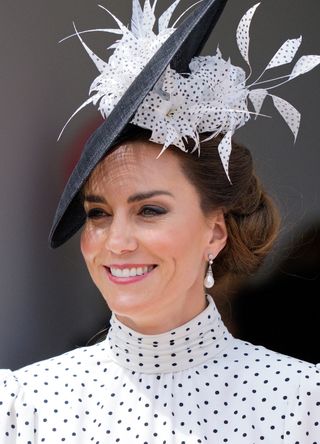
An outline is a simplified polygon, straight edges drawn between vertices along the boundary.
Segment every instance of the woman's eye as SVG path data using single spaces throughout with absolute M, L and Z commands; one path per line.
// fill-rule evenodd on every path
M 160 215 L 166 214 L 168 212 L 164 209 L 159 207 L 147 206 L 146 206 L 141 209 L 140 214 L 142 214 L 144 216 L 148 217 Z
M 103 210 L 99 208 L 94 208 L 87 211 L 87 218 L 90 219 L 97 219 L 101 218 L 108 215 L 107 214 L 104 210 Z

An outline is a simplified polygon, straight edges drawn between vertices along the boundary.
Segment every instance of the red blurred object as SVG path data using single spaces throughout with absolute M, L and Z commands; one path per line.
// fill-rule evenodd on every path
M 82 129 L 75 138 L 69 149 L 67 149 L 67 152 L 64 165 L 64 182 L 66 183 L 78 161 L 81 155 L 84 146 L 86 142 L 94 131 L 102 124 L 104 120 L 102 116 L 92 121 Z

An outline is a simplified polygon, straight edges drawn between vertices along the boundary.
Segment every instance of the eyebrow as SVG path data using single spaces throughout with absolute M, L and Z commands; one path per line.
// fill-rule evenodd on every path
M 167 191 L 163 190 L 152 190 L 154 191 L 146 192 L 142 192 L 134 194 L 128 197 L 127 202 L 128 204 L 132 203 L 137 202 L 160 195 L 166 195 L 170 196 L 174 198 L 173 194 Z M 90 194 L 89 194 L 84 196 L 84 201 L 92 203 L 107 203 L 104 197 L 98 195 Z

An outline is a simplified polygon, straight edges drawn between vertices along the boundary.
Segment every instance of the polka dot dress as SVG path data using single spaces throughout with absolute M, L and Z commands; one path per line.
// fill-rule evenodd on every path
M 320 444 L 320 373 L 318 367 L 233 338 L 223 324 L 212 299 L 208 296 L 208 307 L 195 318 L 174 330 L 158 335 L 141 335 L 122 324 L 113 315 L 108 337 L 101 343 L 40 362 L 14 372 L 7 370 L 0 371 L 0 444 L 66 443 L 77 444 L 129 444 L 188 444 L 209 443 L 256 444 L 262 442 L 272 444 Z

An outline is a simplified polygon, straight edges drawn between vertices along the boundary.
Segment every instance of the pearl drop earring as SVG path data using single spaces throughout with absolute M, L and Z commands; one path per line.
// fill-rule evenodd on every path
M 209 262 L 207 271 L 206 275 L 204 279 L 204 284 L 205 288 L 211 288 L 213 287 L 215 282 L 214 280 L 212 268 L 214 258 L 215 257 L 211 254 L 208 255 L 208 260 Z

